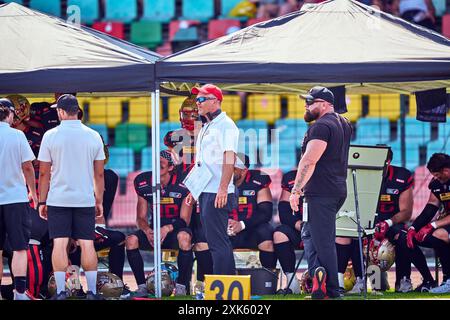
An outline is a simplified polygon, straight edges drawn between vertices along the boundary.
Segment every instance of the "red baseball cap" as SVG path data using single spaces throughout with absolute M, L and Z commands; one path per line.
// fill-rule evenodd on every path
M 222 102 L 223 98 L 222 90 L 218 87 L 212 84 L 206 84 L 199 88 L 196 87 L 192 88 L 191 93 L 196 95 L 200 93 L 207 94 L 211 94 L 215 96 L 220 102 L 221 100 Z

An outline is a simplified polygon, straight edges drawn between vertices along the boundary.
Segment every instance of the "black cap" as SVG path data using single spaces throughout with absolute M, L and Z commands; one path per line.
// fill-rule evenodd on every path
M 9 99 L 5 98 L 1 98 L 0 101 L 0 105 L 4 107 L 8 108 L 13 112 L 15 112 L 15 108 L 13 104 Z
M 320 86 L 315 86 L 309 90 L 308 94 L 299 96 L 307 100 L 321 99 L 330 103 L 334 105 L 334 96 L 333 94 L 328 88 Z
M 77 98 L 73 95 L 69 94 L 64 94 L 58 98 L 57 103 L 52 105 L 51 107 L 54 108 L 58 108 L 63 110 L 67 112 L 73 112 L 71 113 L 77 112 L 79 108 L 80 109 Z

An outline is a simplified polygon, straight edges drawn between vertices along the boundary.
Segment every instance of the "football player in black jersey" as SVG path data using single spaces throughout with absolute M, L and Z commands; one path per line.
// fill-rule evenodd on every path
M 409 251 L 406 246 L 406 229 L 405 224 L 410 220 L 413 206 L 413 195 L 412 191 L 413 179 L 411 172 L 404 168 L 391 165 L 393 154 L 390 148 L 388 153 L 386 170 L 384 174 L 381 188 L 381 192 L 375 219 L 375 232 L 374 237 L 377 241 L 381 241 L 386 237 L 395 247 L 396 279 L 395 290 L 398 292 L 405 292 L 412 291 L 412 286 L 410 278 L 411 270 L 411 261 L 409 255 Z M 355 285 L 349 293 L 361 293 L 364 287 L 363 278 L 361 272 L 361 268 L 358 241 L 348 238 L 336 237 L 336 245 L 338 256 L 338 267 L 340 283 L 340 287 L 343 288 L 343 275 L 346 269 L 349 258 L 352 258 L 353 269 L 357 278 Z
M 238 201 L 238 208 L 233 210 L 229 216 L 228 225 L 228 232 L 233 248 L 259 249 L 259 256 L 262 266 L 271 270 L 276 267 L 276 258 L 273 245 L 273 229 L 270 223 L 273 211 L 272 195 L 269 186 L 271 182 L 269 175 L 265 174 L 259 170 L 249 170 L 250 161 L 248 156 L 238 152 L 234 173 L 234 182 L 239 196 Z
M 409 248 L 415 248 L 416 245 L 434 248 L 442 266 L 443 276 L 443 282 L 440 287 L 430 288 L 429 292 L 436 293 L 450 293 L 450 244 L 449 246 L 450 223 L 450 156 L 443 153 L 436 153 L 432 155 L 427 164 L 427 168 L 434 177 L 429 184 L 430 194 L 429 199 L 427 204 L 421 213 L 414 221 L 407 234 L 407 244 Z M 437 220 L 433 217 L 438 213 Z
M 192 234 L 188 226 L 190 221 L 192 210 L 192 204 L 185 201 L 189 191 L 179 180 L 176 174 L 172 173 L 174 165 L 170 151 L 164 150 L 160 154 L 161 167 L 160 170 L 161 192 L 161 227 L 160 231 L 161 237 L 161 247 L 164 249 L 175 249 L 179 248 L 179 252 L 177 260 L 179 271 L 179 276 L 177 280 L 177 293 L 182 294 L 189 293 L 189 287 L 192 274 L 192 268 L 193 260 L 191 244 Z M 136 220 L 139 230 L 128 236 L 126 240 L 126 250 L 129 263 L 135 277 L 138 287 L 135 296 L 146 296 L 148 293 L 145 280 L 144 265 L 139 249 L 144 250 L 152 250 L 154 242 L 152 215 L 148 216 L 148 211 L 152 212 L 153 195 L 152 193 L 151 172 L 144 172 L 137 176 L 134 182 L 135 190 L 138 195 L 137 212 L 137 218 Z
M 299 204 L 299 210 L 293 214 L 289 201 L 289 197 L 295 182 L 297 170 L 291 170 L 283 175 L 281 184 L 282 190 L 278 206 L 279 216 L 281 224 L 276 227 L 273 238 L 276 256 L 286 276 L 288 282 L 293 276 L 295 277 L 295 260 L 296 262 L 295 250 L 302 249 L 301 237 L 302 215 L 302 203 Z M 292 293 L 296 294 L 300 293 L 300 288 L 299 283 L 296 278 L 294 278 L 289 288 Z

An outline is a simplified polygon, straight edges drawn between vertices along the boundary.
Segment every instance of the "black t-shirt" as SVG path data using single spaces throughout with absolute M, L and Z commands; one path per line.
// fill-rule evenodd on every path
M 391 218 L 400 211 L 399 203 L 400 195 L 413 186 L 413 178 L 411 172 L 404 168 L 390 165 L 387 169 L 387 173 L 382 182 L 380 198 L 378 204 L 377 212 L 378 214 L 375 223 L 386 220 Z
M 30 112 L 30 117 L 34 120 L 40 122 L 43 126 L 44 132 L 45 132 L 59 125 L 60 122 L 58 116 L 56 109 L 49 107 L 53 104 L 46 102 L 38 102 L 31 104 Z
M 43 136 L 44 132 L 44 130 L 40 128 L 37 128 L 29 126 L 23 131 L 34 154 L 37 159 L 38 155 Z
M 249 170 L 243 182 L 238 188 L 239 197 L 238 204 L 238 209 L 233 209 L 231 213 L 229 214 L 229 218 L 234 220 L 241 221 L 245 221 L 250 219 L 256 211 L 257 207 L 257 195 L 260 190 L 267 187 L 271 184 L 271 180 L 270 176 L 266 174 L 262 174 L 260 170 Z
M 302 154 L 305 153 L 308 142 L 315 139 L 327 142 L 327 146 L 323 154 L 317 163 L 313 174 L 304 188 L 304 194 L 307 196 L 332 196 L 341 197 L 347 195 L 346 184 L 349 146 L 352 133 L 352 127 L 348 120 L 338 114 L 333 112 L 324 115 L 313 124 L 309 128 L 305 135 L 302 146 Z
M 160 208 L 161 226 L 173 223 L 176 219 L 180 218 L 180 213 L 182 202 L 189 192 L 187 188 L 179 182 L 176 174 L 173 174 L 170 179 L 169 184 L 162 189 L 160 200 L 161 201 Z M 147 200 L 150 207 L 150 210 L 153 203 L 152 184 L 152 174 L 150 170 L 149 172 L 144 172 L 140 174 L 135 178 L 134 183 L 135 190 L 137 194 Z M 152 216 L 150 215 L 149 223 L 152 228 Z

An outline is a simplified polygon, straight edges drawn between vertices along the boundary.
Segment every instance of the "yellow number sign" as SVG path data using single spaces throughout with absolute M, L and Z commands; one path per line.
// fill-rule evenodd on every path
M 205 300 L 250 300 L 250 275 L 205 275 Z

